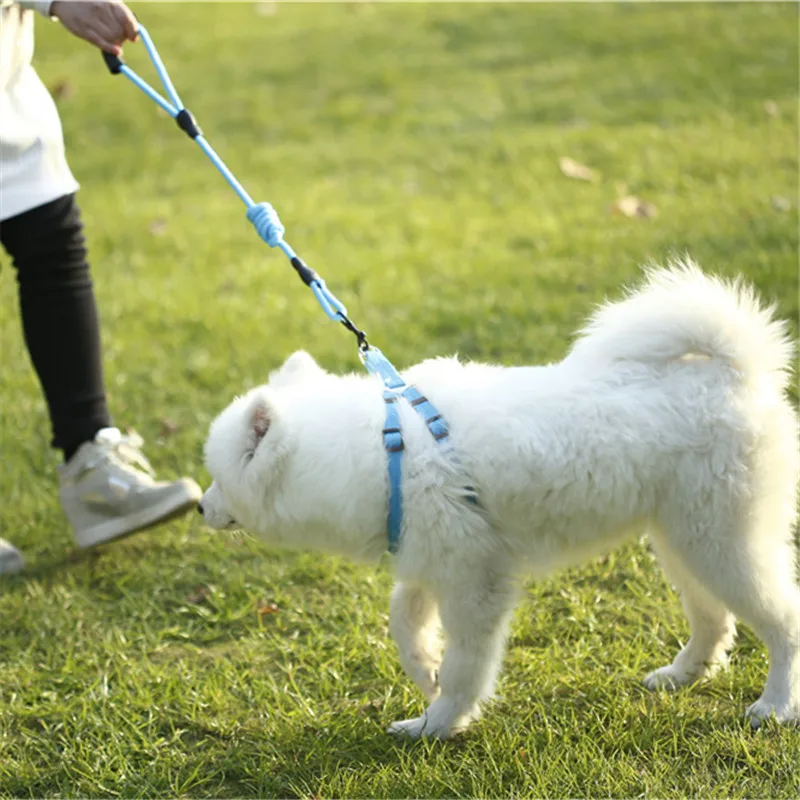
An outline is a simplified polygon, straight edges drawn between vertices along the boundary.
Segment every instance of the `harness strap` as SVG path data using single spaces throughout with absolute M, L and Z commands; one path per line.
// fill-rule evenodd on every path
M 404 445 L 397 406 L 399 396 L 390 390 L 385 390 L 384 395 L 384 401 L 386 405 L 386 418 L 383 433 L 384 446 L 387 453 L 387 461 L 390 491 L 387 517 L 388 549 L 390 553 L 396 553 L 399 548 L 402 524 L 402 456 Z
M 383 433 L 384 446 L 387 453 L 389 484 L 389 498 L 387 522 L 389 552 L 395 554 L 399 548 L 402 529 L 403 509 L 402 496 L 402 456 L 405 449 L 402 433 L 398 405 L 401 400 L 405 400 L 422 418 L 435 442 L 439 444 L 449 441 L 449 429 L 445 420 L 433 404 L 414 386 L 404 385 L 385 389 L 383 396 L 386 407 L 386 417 Z
M 423 395 L 419 392 L 417 388 L 412 385 L 402 391 L 402 395 L 424 420 L 431 434 L 436 442 L 440 443 L 448 441 L 449 437 L 449 428 L 445 420 L 432 403 Z

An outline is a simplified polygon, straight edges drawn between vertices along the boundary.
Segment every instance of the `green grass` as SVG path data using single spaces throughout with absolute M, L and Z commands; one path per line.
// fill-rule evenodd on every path
M 746 275 L 797 327 L 798 9 L 791 4 L 280 5 L 275 6 L 162 4 L 133 6 L 154 37 L 180 92 L 215 146 L 256 199 L 273 201 L 287 227 L 287 239 L 326 279 L 357 321 L 399 366 L 448 352 L 513 364 L 559 359 L 592 305 L 638 275 L 638 264 L 688 251 L 712 272 Z M 400 671 L 387 630 L 388 563 L 376 571 L 315 555 L 276 553 L 249 539 L 211 533 L 190 517 L 87 557 L 77 557 L 58 505 L 47 418 L 18 330 L 13 270 L 6 259 L 0 282 L 2 352 L 1 533 L 24 549 L 31 569 L 0 587 L 0 796 L 245 797 L 796 797 L 800 792 L 800 732 L 771 725 L 753 734 L 741 718 L 766 678 L 766 650 L 744 627 L 728 674 L 676 695 L 645 693 L 638 680 L 670 659 L 689 632 L 677 599 L 646 549 L 635 545 L 531 587 L 514 620 L 498 701 L 467 735 L 448 743 L 398 743 L 384 732 L 390 722 L 419 712 L 423 701 Z M 197 149 L 125 79 L 109 77 L 98 54 L 54 26 L 39 22 L 37 64 L 48 86 L 62 86 L 59 104 L 88 230 L 103 326 L 109 399 L 118 423 L 140 430 L 159 473 L 207 479 L 200 453 L 209 421 L 238 392 L 259 382 L 294 349 L 306 348 L 330 370 L 358 369 L 352 338 L 328 321 L 281 256 L 258 241 L 238 200 Z M 655 219 L 631 219 L 609 213 L 622 185 L 659 208 Z M 569 180 L 558 171 L 561 155 L 583 162 L 601 173 L 595 184 Z M 142 46 L 130 46 L 126 61 L 151 79 Z M 278 604 L 278 612 L 259 614 L 263 602 Z

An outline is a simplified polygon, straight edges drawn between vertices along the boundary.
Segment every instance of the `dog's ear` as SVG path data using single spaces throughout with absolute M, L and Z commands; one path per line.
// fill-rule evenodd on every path
M 262 387 L 254 392 L 246 407 L 245 421 L 246 431 L 242 449 L 243 464 L 246 468 L 241 477 L 248 475 L 250 480 L 263 485 L 272 479 L 283 463 L 289 451 L 285 441 L 287 416 L 283 411 L 280 398 L 267 388 Z
M 261 441 L 268 431 L 273 421 L 274 413 L 268 402 L 267 398 L 262 395 L 257 395 L 251 406 L 249 415 L 250 427 L 254 437 L 256 446 Z
M 269 384 L 275 386 L 286 385 L 302 381 L 308 378 L 324 374 L 326 373 L 316 362 L 311 355 L 304 351 L 297 351 L 287 358 L 281 367 L 269 374 Z

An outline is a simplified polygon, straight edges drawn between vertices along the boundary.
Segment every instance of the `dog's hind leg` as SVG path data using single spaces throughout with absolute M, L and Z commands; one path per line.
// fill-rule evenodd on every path
M 451 580 L 443 579 L 436 588 L 439 601 L 439 610 L 445 635 L 445 650 L 439 674 L 440 693 L 421 717 L 394 723 L 389 732 L 413 737 L 426 736 L 444 738 L 463 729 L 480 714 L 480 702 L 492 696 L 497 675 L 501 665 L 507 627 L 517 594 L 516 588 L 509 574 L 462 563 L 448 564 Z
M 398 582 L 393 590 L 390 602 L 390 631 L 398 649 L 400 662 L 406 672 L 425 694 L 429 701 L 433 701 L 439 693 L 438 672 L 441 661 L 441 644 L 439 638 L 439 622 L 436 600 L 432 593 L 420 586 Z
M 734 616 L 718 598 L 706 591 L 696 579 L 684 568 L 679 557 L 672 553 L 669 546 L 656 530 L 650 530 L 650 540 L 662 566 L 679 593 L 691 628 L 691 638 L 671 663 L 652 672 L 645 677 L 644 684 L 649 689 L 674 689 L 712 675 L 728 664 L 728 653 L 732 646 L 736 632 Z
M 778 721 L 800 721 L 800 590 L 795 575 L 796 555 L 791 539 L 791 520 L 794 515 L 793 503 L 771 504 L 767 507 L 737 508 L 735 504 L 710 503 L 711 509 L 696 510 L 692 518 L 683 520 L 684 524 L 668 532 L 670 548 L 681 557 L 683 569 L 692 574 L 705 590 L 750 626 L 768 648 L 770 663 L 765 688 L 760 698 L 748 709 L 747 714 L 754 726 L 773 714 Z

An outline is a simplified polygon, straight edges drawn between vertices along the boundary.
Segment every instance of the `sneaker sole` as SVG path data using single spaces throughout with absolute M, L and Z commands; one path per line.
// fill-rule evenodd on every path
M 185 480 L 180 483 L 181 493 L 176 493 L 160 503 L 128 516 L 111 520 L 74 534 L 78 547 L 83 549 L 118 540 L 144 530 L 167 522 L 182 515 L 196 507 L 202 496 L 199 486 L 192 481 Z

